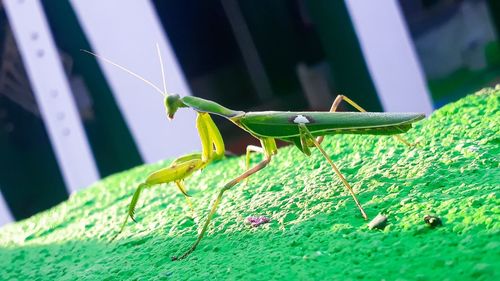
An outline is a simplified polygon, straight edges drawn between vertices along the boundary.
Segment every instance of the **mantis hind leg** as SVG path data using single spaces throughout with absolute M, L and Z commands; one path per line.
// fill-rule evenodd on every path
M 320 151 L 344 185 L 346 187 L 353 198 L 364 219 L 367 221 L 368 217 L 356 196 L 351 186 L 337 167 L 328 155 L 321 146 L 320 142 L 312 136 L 312 135 L 304 124 L 300 124 L 299 129 L 301 134 L 301 138 L 303 138 L 306 140 L 304 145 L 307 145 L 308 142 L 312 142 Z
M 336 112 L 338 107 L 343 100 L 356 109 L 361 112 L 365 112 L 367 111 L 349 98 L 343 95 L 338 95 L 335 99 L 329 111 L 330 112 Z M 409 142 L 402 137 L 398 135 L 394 135 L 397 139 L 406 145 L 410 147 L 416 145 Z M 325 136 L 321 136 L 316 138 L 316 140 L 320 145 L 323 140 Z M 403 132 L 402 129 L 401 132 Z

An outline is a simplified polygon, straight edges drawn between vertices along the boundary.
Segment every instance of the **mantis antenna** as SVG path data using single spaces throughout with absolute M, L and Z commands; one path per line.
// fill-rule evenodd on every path
M 163 96 L 167 95 L 166 94 L 166 91 L 164 92 L 158 87 L 151 82 L 141 76 L 130 70 L 106 58 L 102 56 L 96 54 L 90 51 L 81 49 L 81 51 L 89 54 L 116 67 L 119 68 L 124 71 L 142 81 L 152 87 Z M 163 73 L 163 65 L 162 67 L 162 75 Z M 165 85 L 165 79 L 164 81 L 164 87 Z
M 167 91 L 165 76 L 164 70 L 164 66 L 162 60 L 162 58 L 159 45 L 157 42 L 156 45 L 158 55 L 161 68 L 162 77 L 163 81 L 164 90 L 164 94 L 168 94 Z

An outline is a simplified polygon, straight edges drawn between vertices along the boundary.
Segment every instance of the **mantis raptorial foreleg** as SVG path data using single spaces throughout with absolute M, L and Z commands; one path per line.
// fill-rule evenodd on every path
M 336 112 L 338 107 L 342 101 L 345 101 L 356 109 L 361 112 L 367 112 L 367 111 L 352 100 L 349 98 L 343 95 L 337 95 L 337 96 L 332 104 L 331 108 L 330 108 L 329 112 Z M 394 135 L 398 140 L 402 142 L 406 145 L 411 147 L 415 145 L 407 141 L 403 138 L 398 135 Z M 316 138 L 316 141 L 321 144 L 324 138 L 324 136 L 320 136 Z
M 191 196 L 188 194 L 184 185 L 183 180 L 178 180 L 180 181 L 175 181 L 175 183 L 181 193 L 185 196 L 186 202 L 191 210 L 192 213 L 195 214 L 194 209 L 192 203 L 190 199 Z
M 348 182 L 328 155 L 321 146 L 320 142 L 314 138 L 307 128 L 305 124 L 299 124 L 300 134 L 301 132 L 301 137 L 309 141 L 307 142 L 312 142 L 320 151 L 329 164 L 345 186 L 353 198 L 363 217 L 367 221 L 368 217 L 361 205 L 354 192 L 352 188 Z
M 183 183 L 184 179 L 196 171 L 201 170 L 213 160 L 223 157 L 225 149 L 223 141 L 217 128 L 208 114 L 199 112 L 196 124 L 202 145 L 202 153 L 193 153 L 182 156 L 173 161 L 170 166 L 159 170 L 149 175 L 145 182 L 139 185 L 133 196 L 128 209 L 127 215 L 119 231 L 110 241 L 114 240 L 124 229 L 129 217 L 135 221 L 134 217 L 135 209 L 141 194 L 144 188 L 167 183 L 174 182 L 179 190 L 185 197 L 190 209 L 194 212 L 189 196 Z

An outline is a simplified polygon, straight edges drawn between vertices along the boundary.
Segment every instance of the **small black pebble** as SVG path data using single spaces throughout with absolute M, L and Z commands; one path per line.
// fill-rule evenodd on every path
M 436 216 L 429 215 L 425 215 L 424 218 L 424 222 L 432 228 L 440 226 L 442 226 L 442 222 L 440 218 Z
M 163 277 L 169 277 L 174 273 L 172 272 L 164 272 L 160 275 Z

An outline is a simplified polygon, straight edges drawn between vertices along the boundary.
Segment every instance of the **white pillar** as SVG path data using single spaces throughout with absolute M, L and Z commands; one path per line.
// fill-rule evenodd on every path
M 345 0 L 346 5 L 354 26 L 368 68 L 384 110 L 392 112 L 399 111 L 432 113 L 433 106 L 427 86 L 425 77 L 422 71 L 401 11 L 397 0 L 371 1 Z
M 72 5 L 94 52 L 106 57 L 138 74 L 163 89 L 160 67 L 155 45 L 159 43 L 165 67 L 167 91 L 181 95 L 189 95 L 190 91 L 177 61 L 175 55 L 151 2 L 146 0 L 136 1 L 108 0 L 71 0 Z M 118 105 L 136 143 L 142 158 L 147 162 L 152 162 L 169 157 L 174 157 L 200 148 L 200 143 L 195 127 L 195 114 L 190 110 L 180 109 L 172 122 L 167 121 L 162 96 L 149 86 L 119 69 L 107 63 L 100 61 L 99 63 L 108 81 Z M 88 56 L 89 60 L 94 58 L 82 52 L 82 56 Z
M 71 91 L 61 63 L 59 54 L 53 40 L 41 3 L 37 0 L 5 0 L 3 3 L 19 49 L 47 131 L 60 169 L 67 188 L 70 193 L 85 187 L 99 179 L 99 175 Z
M 15 221 L 14 220 L 4 199 L 1 192 L 0 193 L 0 227 L 4 225 L 13 221 Z

